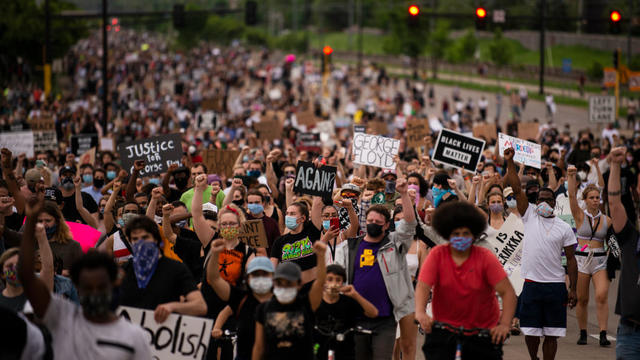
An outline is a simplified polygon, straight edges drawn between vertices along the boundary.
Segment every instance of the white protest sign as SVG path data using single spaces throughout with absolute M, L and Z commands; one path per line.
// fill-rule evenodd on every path
M 51 150 L 55 151 L 58 148 L 57 135 L 55 130 L 39 130 L 41 131 L 33 130 L 33 136 L 34 152 L 38 152 Z
M 147 336 L 149 343 L 153 359 L 171 360 L 204 359 L 209 346 L 209 342 L 213 325 L 213 320 L 205 318 L 176 314 L 170 314 L 168 318 L 161 324 L 156 323 L 154 319 L 154 311 L 125 306 L 120 306 L 117 310 L 118 315 L 127 319 L 133 323 L 141 326 Z
M 514 161 L 519 162 L 525 165 L 541 169 L 541 145 L 507 135 L 503 133 L 498 133 L 499 152 L 502 157 L 506 148 L 512 148 L 515 150 Z
M 520 275 L 520 269 L 522 257 L 522 242 L 524 235 L 524 225 L 520 217 L 512 213 L 507 218 L 499 231 L 492 236 L 486 238 L 486 240 L 493 248 L 495 253 L 506 272 L 517 294 L 521 291 L 524 281 Z
M 22 154 L 26 154 L 27 158 L 34 158 L 34 139 L 32 131 L 18 131 L 16 132 L 6 132 L 0 133 L 0 147 L 9 149 L 15 156 Z
M 353 147 L 354 163 L 371 166 L 375 166 L 385 169 L 395 169 L 397 164 L 395 163 L 394 158 L 398 153 L 400 144 L 400 140 L 385 137 L 376 135 L 371 135 L 363 133 L 355 133 L 353 140 Z
M 589 122 L 594 123 L 611 123 L 615 122 L 616 118 L 616 100 L 615 96 L 604 95 L 606 96 L 591 96 L 589 99 Z

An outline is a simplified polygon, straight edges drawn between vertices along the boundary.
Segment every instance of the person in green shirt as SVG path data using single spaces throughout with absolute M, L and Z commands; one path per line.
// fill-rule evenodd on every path
M 221 189 L 221 179 L 216 176 L 212 180 L 203 193 L 203 198 L 202 200 L 203 204 L 210 202 L 214 203 L 219 209 L 221 208 L 225 197 L 224 193 Z M 191 177 L 192 183 L 195 183 L 195 179 L 198 175 L 207 174 L 207 169 L 205 165 L 201 163 L 196 163 L 191 168 Z M 184 192 L 180 198 L 180 201 L 186 205 L 187 209 L 191 209 L 191 206 L 194 193 L 194 189 L 193 187 Z M 214 198 L 211 197 L 213 193 Z

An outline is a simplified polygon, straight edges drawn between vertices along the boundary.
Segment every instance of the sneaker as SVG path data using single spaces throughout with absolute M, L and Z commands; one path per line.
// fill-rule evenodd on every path
M 608 340 L 606 331 L 602 331 L 601 330 L 600 335 L 599 343 L 601 347 L 606 347 L 611 345 L 611 342 Z
M 580 336 L 577 342 L 578 345 L 586 345 L 587 343 L 587 334 L 586 330 L 580 330 Z
M 510 330 L 510 334 L 514 336 L 517 336 L 521 334 L 521 331 L 519 325 L 519 320 L 514 318 L 511 329 Z

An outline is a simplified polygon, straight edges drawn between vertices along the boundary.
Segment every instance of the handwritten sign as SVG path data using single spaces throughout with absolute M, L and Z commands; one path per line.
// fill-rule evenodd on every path
M 354 163 L 371 166 L 375 166 L 385 169 L 395 169 L 397 165 L 393 158 L 398 154 L 400 144 L 400 140 L 385 137 L 376 135 L 372 135 L 360 133 L 355 133 L 353 140 L 353 147 Z
M 125 306 L 120 306 L 117 310 L 118 315 L 128 320 L 132 323 L 141 326 L 148 339 L 153 359 L 174 360 L 199 359 L 204 359 L 208 349 L 211 336 L 211 331 L 213 327 L 213 320 L 205 318 L 176 314 L 170 314 L 165 322 L 161 324 L 156 323 L 154 319 L 154 311 Z
M 514 214 L 510 214 L 507 218 L 498 232 L 494 236 L 486 237 L 486 241 L 493 247 L 498 259 L 507 273 L 512 284 L 518 294 L 521 290 L 525 280 L 520 276 L 520 272 L 522 257 L 522 251 L 523 245 L 522 241 L 524 237 L 524 225 L 520 217 Z
M 115 151 L 116 147 L 115 148 L 114 140 L 113 138 L 105 137 L 101 137 L 100 140 L 100 150 L 103 151 Z
M 33 130 L 33 142 L 34 152 L 41 152 L 50 150 L 54 151 L 58 149 L 57 135 L 55 130 Z
M 83 154 L 93 147 L 98 147 L 98 134 L 79 134 L 71 136 L 71 152 L 77 156 L 79 156 Z
M 453 166 L 462 169 L 473 172 L 475 171 L 485 145 L 485 141 L 480 139 L 458 133 L 447 129 L 442 129 L 439 135 L 433 153 L 433 160 Z
M 406 136 L 407 146 L 411 148 L 418 148 L 424 144 L 424 138 L 429 135 L 429 129 L 427 125 L 425 120 L 421 119 L 409 118 L 406 122 Z
M 541 145 L 510 136 L 503 133 L 499 133 L 499 152 L 502 157 L 506 148 L 512 148 L 515 150 L 514 161 L 522 163 L 527 166 L 531 166 L 536 168 L 541 169 Z
M 0 133 L 0 146 L 9 149 L 15 155 L 26 154 L 27 158 L 34 158 L 34 137 L 32 131 L 16 131 L 14 132 L 4 132 Z
M 241 232 L 238 237 L 240 241 L 252 247 L 257 248 L 268 248 L 268 242 L 264 225 L 261 219 L 257 219 L 255 220 L 247 220 L 242 226 Z
M 297 161 L 296 178 L 294 185 L 294 191 L 298 193 L 308 194 L 318 196 L 325 198 L 331 198 L 335 182 L 336 172 L 337 171 L 336 167 L 330 166 L 324 166 L 316 168 L 313 163 L 304 161 Z
M 166 172 L 170 165 L 175 163 L 179 165 L 183 154 L 181 143 L 181 134 L 168 134 L 121 144 L 118 145 L 118 150 L 122 162 L 123 168 L 129 172 L 133 171 L 133 165 L 135 160 L 145 160 L 145 168 L 140 172 L 140 176 L 146 176 Z
M 539 123 L 533 122 L 518 122 L 517 127 L 518 137 L 522 139 L 527 139 L 527 140 L 531 139 L 533 140 L 537 139 L 539 131 Z
M 237 158 L 241 151 L 234 150 L 212 149 L 204 151 L 203 157 L 203 161 L 207 168 L 210 174 L 224 175 L 230 178 L 233 174 L 233 167 Z
M 610 96 L 590 96 L 589 101 L 589 123 L 611 123 L 615 122 L 616 118 L 616 100 L 615 96 Z

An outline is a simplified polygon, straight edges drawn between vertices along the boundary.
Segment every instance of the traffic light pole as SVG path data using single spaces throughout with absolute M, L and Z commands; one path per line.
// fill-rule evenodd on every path
M 45 0 L 45 36 L 44 61 L 44 88 L 45 96 L 48 97 L 51 92 L 51 21 L 50 0 Z
M 102 45 L 103 49 L 102 62 L 102 115 L 101 123 L 103 128 L 103 133 L 106 133 L 107 129 L 108 107 L 108 78 L 107 74 L 108 68 L 108 47 L 107 28 L 108 22 L 107 15 L 107 0 L 102 0 Z
M 539 33 L 540 40 L 539 47 L 540 57 L 539 90 L 539 95 L 544 95 L 544 83 L 545 61 L 545 18 L 546 0 L 541 0 L 540 19 L 540 35 Z

